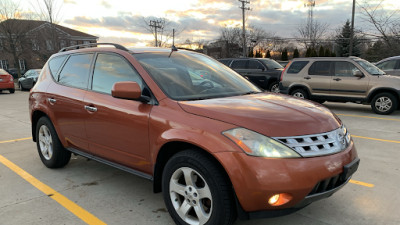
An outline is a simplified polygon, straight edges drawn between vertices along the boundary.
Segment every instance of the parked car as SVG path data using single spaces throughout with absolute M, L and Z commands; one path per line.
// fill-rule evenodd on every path
M 0 69 L 0 92 L 4 91 L 2 90 L 7 90 L 11 93 L 13 93 L 15 92 L 14 81 L 13 76 L 8 73 L 8 72 L 3 69 Z
M 9 68 L 8 70 L 7 68 L 7 72 L 12 75 L 14 79 L 17 79 L 18 77 L 18 69 L 16 68 Z M 20 70 L 21 75 L 23 75 L 25 71 L 24 70 Z
M 378 114 L 390 114 L 399 108 L 400 90 L 400 77 L 386 75 L 383 71 L 367 61 L 360 58 L 354 57 L 343 58 L 337 57 L 333 58 L 319 57 L 314 58 L 302 58 L 294 59 L 282 74 L 280 85 L 280 89 L 281 93 L 288 94 L 301 98 L 310 99 L 321 103 L 325 101 L 346 102 L 353 102 L 357 103 L 370 104 L 373 111 Z
M 281 65 L 272 59 L 266 58 L 229 58 L 225 59 L 219 59 L 219 61 L 232 69 L 249 80 L 254 84 L 261 88 L 272 92 L 279 93 L 279 78 L 283 69 Z
M 63 49 L 48 60 L 36 84 L 30 92 L 29 103 L 33 139 L 36 143 L 41 161 L 49 168 L 63 167 L 70 161 L 71 152 L 121 169 L 153 181 L 154 192 L 162 192 L 167 209 L 177 224 L 232 224 L 237 215 L 244 219 L 284 215 L 302 208 L 314 201 L 330 196 L 346 184 L 358 167 L 359 161 L 354 143 L 346 127 L 330 110 L 319 104 L 285 95 L 264 92 L 230 69 L 213 59 L 202 54 L 190 51 L 153 48 L 147 49 L 127 49 L 120 45 L 99 43 Z M 111 45 L 116 47 L 94 47 L 98 45 Z
M 382 60 L 378 62 L 375 64 L 378 68 L 382 70 L 386 73 L 391 75 L 395 75 L 400 76 L 400 56 L 393 56 L 395 57 L 390 57 Z
M 28 70 L 22 77 L 18 79 L 18 84 L 21 91 L 24 90 L 28 90 L 32 88 L 35 84 L 37 81 L 38 77 L 41 72 L 41 69 L 30 69 L 32 70 Z

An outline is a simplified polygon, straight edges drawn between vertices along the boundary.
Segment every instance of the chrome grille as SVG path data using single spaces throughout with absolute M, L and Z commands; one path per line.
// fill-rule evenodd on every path
M 345 128 L 342 127 L 337 129 L 330 132 L 318 134 L 300 136 L 284 137 L 274 137 L 275 140 L 279 141 L 284 144 L 291 148 L 304 157 L 311 157 L 331 154 L 339 152 L 345 149 L 348 145 L 350 141 L 350 136 Z

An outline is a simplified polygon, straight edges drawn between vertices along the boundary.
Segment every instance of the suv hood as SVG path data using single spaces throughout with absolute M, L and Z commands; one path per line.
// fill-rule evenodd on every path
M 218 120 L 255 131 L 264 135 L 272 137 L 279 137 L 304 135 L 322 133 L 334 130 L 341 125 L 340 119 L 329 110 L 321 105 L 313 102 L 279 94 L 273 94 L 262 93 L 258 94 L 194 101 L 180 101 L 179 104 L 185 112 Z

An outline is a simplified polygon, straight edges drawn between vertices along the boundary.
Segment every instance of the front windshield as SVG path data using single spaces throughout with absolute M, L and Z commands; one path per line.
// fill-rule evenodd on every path
M 370 74 L 373 75 L 385 75 L 385 72 L 384 72 L 377 67 L 371 63 L 367 61 L 363 60 L 354 60 Z
M 277 62 L 273 60 L 265 59 L 259 59 L 270 69 L 283 69 L 283 66 L 281 65 Z
M 133 54 L 133 55 L 152 77 L 166 95 L 175 100 L 197 100 L 222 97 L 258 93 L 262 91 L 232 70 L 226 67 L 221 63 L 204 55 L 198 53 L 185 51 L 178 51 L 171 54 L 168 52 L 152 52 Z

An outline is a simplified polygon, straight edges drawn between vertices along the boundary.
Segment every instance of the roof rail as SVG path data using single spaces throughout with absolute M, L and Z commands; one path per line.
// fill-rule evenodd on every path
M 87 44 L 83 44 L 71 46 L 62 48 L 59 52 L 64 52 L 66 51 L 79 49 L 84 48 L 96 47 L 100 45 L 109 45 L 113 46 L 117 49 L 123 50 L 125 51 L 129 51 L 128 49 L 121 45 L 113 43 L 91 43 Z

